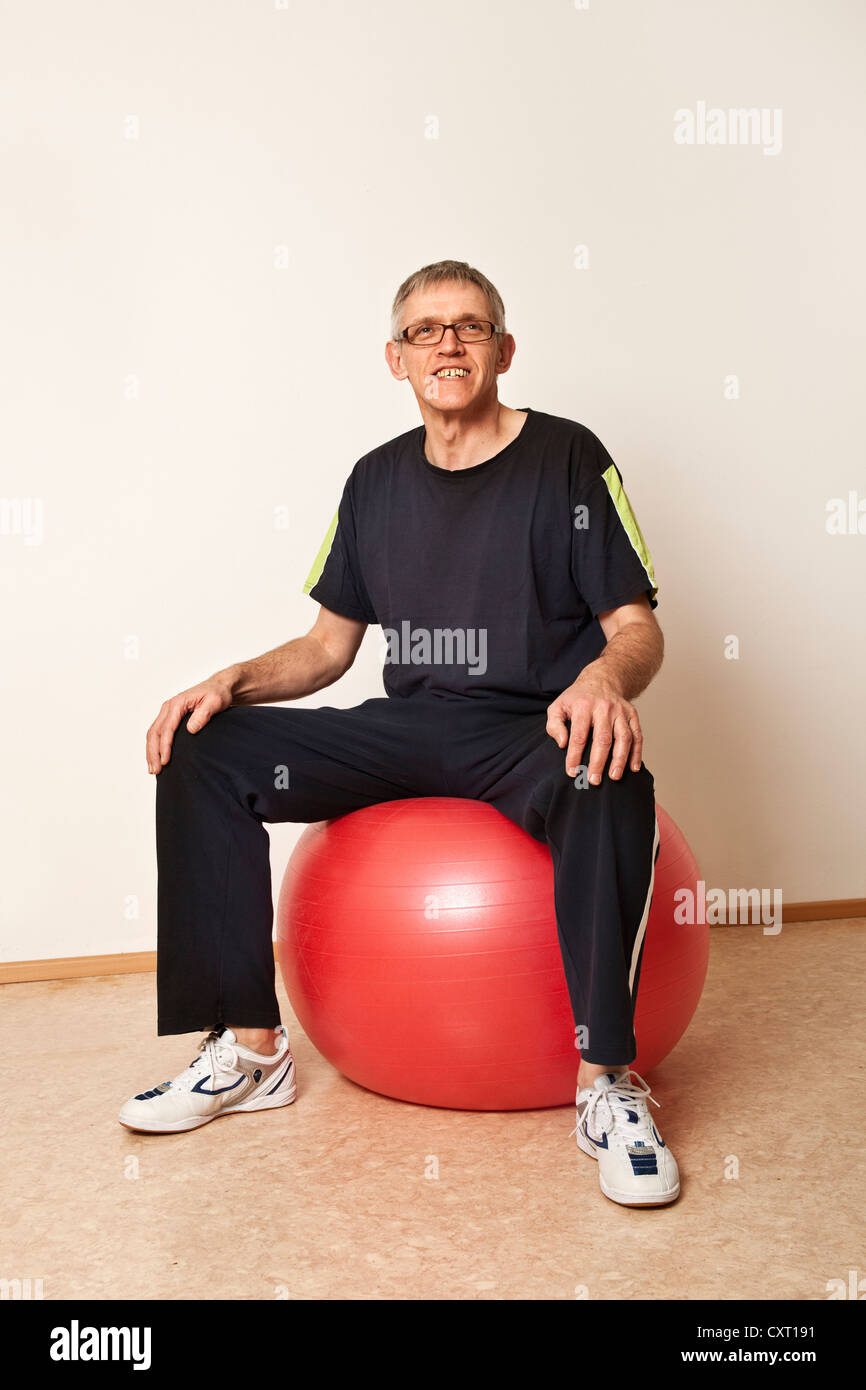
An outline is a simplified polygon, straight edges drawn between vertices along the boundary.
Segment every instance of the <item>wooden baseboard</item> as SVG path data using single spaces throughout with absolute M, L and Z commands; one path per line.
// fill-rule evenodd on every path
M 96 977 L 129 973 L 155 972 L 156 966 L 156 951 L 135 952 L 0 963 L 0 984 Z M 788 904 L 783 907 L 783 924 L 866 917 L 866 898 Z M 276 959 L 276 943 L 273 952 Z
M 866 917 L 866 898 L 840 900 L 830 900 L 787 904 L 783 904 L 782 915 L 783 923 L 829 920 L 848 918 Z
M 118 974 L 151 972 L 156 970 L 156 950 L 132 953 L 123 953 L 0 963 L 0 984 L 95 977 Z

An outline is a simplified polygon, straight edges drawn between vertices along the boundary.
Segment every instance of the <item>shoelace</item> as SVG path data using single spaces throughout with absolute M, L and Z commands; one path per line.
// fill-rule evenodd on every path
M 660 1108 L 660 1103 L 652 1097 L 650 1087 L 639 1074 L 629 1069 L 608 1088 L 591 1092 L 585 1109 L 568 1138 L 575 1136 L 579 1126 L 585 1123 L 592 1133 L 590 1123 L 600 1102 L 606 1105 L 610 1123 L 607 1132 L 617 1142 L 625 1143 L 636 1138 L 647 1139 L 651 1145 L 655 1142 L 652 1132 L 650 1113 L 646 1106 L 646 1099 Z M 626 1131 L 617 1127 L 617 1119 L 622 1117 L 622 1111 L 630 1109 L 637 1112 L 637 1122 L 625 1118 Z M 613 1102 L 618 1103 L 619 1113 L 615 1110 Z
M 219 1031 L 213 1030 L 200 1042 L 198 1050 L 199 1054 L 185 1071 L 180 1074 L 171 1084 L 171 1089 L 177 1091 L 190 1090 L 195 1082 L 205 1075 L 205 1066 L 209 1067 L 209 1075 L 216 1075 L 220 1070 L 224 1071 L 236 1069 L 237 1053 L 234 1047 L 229 1043 L 220 1041 Z

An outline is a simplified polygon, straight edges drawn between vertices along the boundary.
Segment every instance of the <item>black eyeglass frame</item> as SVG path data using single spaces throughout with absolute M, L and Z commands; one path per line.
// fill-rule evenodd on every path
M 408 328 L 432 328 L 437 327 L 442 329 L 441 335 L 437 340 L 427 339 L 422 343 L 414 343 L 409 339 L 407 329 L 401 330 L 396 336 L 395 341 L 404 341 L 411 346 L 435 346 L 443 341 L 448 328 L 453 328 L 459 342 L 486 342 L 491 340 L 493 336 L 500 335 L 505 332 L 505 327 L 499 327 L 490 320 L 474 319 L 472 320 L 461 320 L 456 323 L 442 324 L 429 323 L 425 324 L 409 325 Z M 471 322 L 488 325 L 491 331 L 486 338 L 474 338 L 467 340 L 460 338 L 457 330 L 462 324 Z

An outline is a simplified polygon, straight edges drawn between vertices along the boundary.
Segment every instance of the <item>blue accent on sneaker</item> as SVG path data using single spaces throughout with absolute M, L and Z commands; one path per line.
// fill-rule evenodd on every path
M 205 1089 L 205 1082 L 211 1078 L 211 1076 L 204 1077 L 192 1087 L 192 1091 L 201 1093 L 207 1095 L 215 1095 L 223 1093 L 228 1090 L 234 1089 L 245 1080 L 243 1073 L 236 1082 L 221 1088 L 209 1090 Z
M 657 1130 L 654 1123 L 652 1127 L 654 1137 L 659 1146 L 663 1148 L 666 1147 L 665 1143 L 662 1139 Z
M 287 1060 L 286 1065 L 276 1082 L 267 1093 L 269 1095 L 273 1094 L 274 1092 L 279 1086 L 287 1074 L 292 1064 L 292 1059 L 290 1056 Z
M 608 1149 L 607 1133 L 603 1133 L 602 1140 L 596 1140 L 588 1131 L 585 1120 L 582 1125 L 582 1131 L 587 1139 L 597 1147 Z
M 658 1171 L 657 1164 L 657 1159 L 654 1149 L 644 1141 L 635 1141 L 635 1145 L 629 1145 L 627 1149 L 634 1175 L 657 1175 Z
M 262 1073 L 261 1069 L 256 1068 L 253 1074 L 253 1078 L 254 1082 L 258 1083 L 261 1079 Z

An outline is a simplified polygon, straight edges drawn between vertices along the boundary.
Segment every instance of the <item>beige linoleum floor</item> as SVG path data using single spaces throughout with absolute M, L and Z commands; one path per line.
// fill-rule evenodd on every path
M 575 1299 L 826 1299 L 829 1279 L 866 1278 L 864 1095 L 866 923 L 861 919 L 785 926 L 775 938 L 750 925 L 712 929 L 709 975 L 701 1005 L 685 1038 L 649 1079 L 662 1108 L 653 1115 L 681 1165 L 682 1194 L 672 1207 L 648 1211 L 620 1208 L 600 1194 L 596 1166 L 570 1139 L 573 1108 L 517 1113 L 470 1113 L 423 1108 L 379 1097 L 345 1080 L 311 1048 L 280 995 L 298 1065 L 299 1099 L 280 1111 L 226 1117 L 185 1136 L 142 1136 L 120 1127 L 115 1114 L 126 1097 L 177 1072 L 194 1057 L 199 1035 L 156 1038 L 153 974 L 5 986 L 0 991 L 4 1046 L 2 1203 L 4 1214 L 0 1278 L 42 1279 L 45 1299 Z

